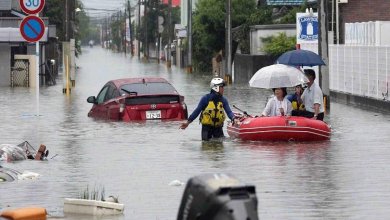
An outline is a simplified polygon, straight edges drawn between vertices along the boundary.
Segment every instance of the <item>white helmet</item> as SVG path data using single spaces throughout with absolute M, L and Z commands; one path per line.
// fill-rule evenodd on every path
M 210 85 L 211 89 L 217 92 L 219 92 L 219 89 L 222 85 L 222 87 L 225 86 L 225 83 L 223 79 L 221 78 L 213 78 L 210 83 Z

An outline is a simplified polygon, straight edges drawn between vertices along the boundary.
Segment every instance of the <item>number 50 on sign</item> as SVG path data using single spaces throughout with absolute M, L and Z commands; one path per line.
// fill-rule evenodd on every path
M 45 4 L 45 0 L 19 0 L 19 3 L 21 8 L 25 13 L 30 14 L 36 14 L 40 12 L 43 8 Z

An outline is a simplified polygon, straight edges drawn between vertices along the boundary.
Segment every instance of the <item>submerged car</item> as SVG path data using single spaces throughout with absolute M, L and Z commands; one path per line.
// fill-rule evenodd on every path
M 184 96 L 180 95 L 177 91 L 166 79 L 157 77 L 147 77 L 143 78 L 128 78 L 113 80 L 110 81 L 105 84 L 97 96 L 89 96 L 86 102 L 94 104 L 88 114 L 89 117 L 104 119 L 128 121 L 147 120 L 159 119 L 160 120 L 170 119 L 175 120 L 182 120 L 187 119 L 188 115 L 187 107 L 184 101 Z

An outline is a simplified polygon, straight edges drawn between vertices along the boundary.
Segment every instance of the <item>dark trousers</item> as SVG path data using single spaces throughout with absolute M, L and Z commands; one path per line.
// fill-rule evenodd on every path
M 314 117 L 314 113 L 307 111 L 296 110 L 292 110 L 292 116 L 302 116 L 308 118 L 312 118 Z M 319 120 L 323 121 L 324 115 L 324 113 L 319 113 L 317 116 L 317 120 Z
M 223 125 L 222 127 L 216 127 L 204 125 L 202 125 L 202 130 L 201 132 L 202 140 L 207 141 L 212 138 L 219 138 L 224 137 L 223 129 Z

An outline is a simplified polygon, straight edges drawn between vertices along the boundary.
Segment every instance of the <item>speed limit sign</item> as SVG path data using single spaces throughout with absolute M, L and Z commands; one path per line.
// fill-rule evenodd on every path
M 28 14 L 36 14 L 40 12 L 43 8 L 45 4 L 45 0 L 19 0 L 20 6 L 23 11 Z

